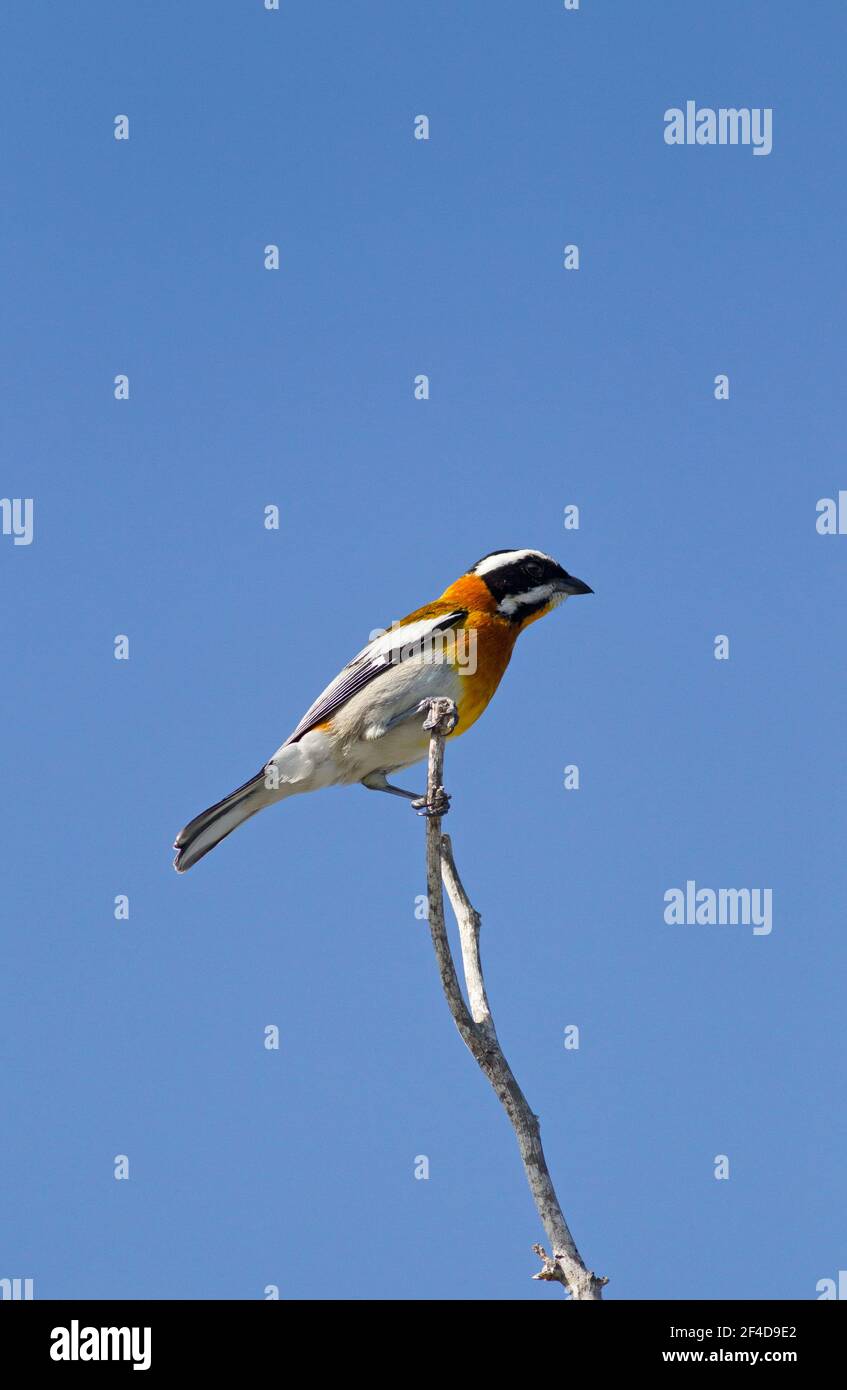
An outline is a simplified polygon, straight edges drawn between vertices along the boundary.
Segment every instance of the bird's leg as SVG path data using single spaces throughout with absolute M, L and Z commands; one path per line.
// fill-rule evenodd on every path
M 363 779 L 361 784 L 368 789 L 384 792 L 402 797 L 411 801 L 414 809 L 420 814 L 425 816 L 446 815 L 449 809 L 450 797 L 443 788 L 439 788 L 436 794 L 435 804 L 428 803 L 426 793 L 422 796 L 416 792 L 400 788 L 388 783 L 384 773 L 377 772 L 369 774 Z
M 392 794 L 411 800 L 413 807 L 419 815 L 427 817 L 442 817 L 448 813 L 450 806 L 450 796 L 442 786 L 435 787 L 432 799 L 395 786 L 387 782 L 385 771 L 374 771 L 361 779 L 361 784 L 368 789 Z M 430 697 L 421 701 L 414 710 L 404 710 L 379 729 L 380 737 L 393 726 L 409 719 L 412 715 L 426 712 L 427 717 L 423 722 L 423 729 L 429 731 L 438 726 L 440 732 L 446 736 L 455 728 L 459 718 L 455 703 L 446 697 L 434 698 Z
M 421 799 L 420 794 L 414 791 L 405 790 L 388 783 L 384 772 L 374 772 L 363 778 L 361 784 L 368 789 L 387 793 L 399 796 L 414 802 Z

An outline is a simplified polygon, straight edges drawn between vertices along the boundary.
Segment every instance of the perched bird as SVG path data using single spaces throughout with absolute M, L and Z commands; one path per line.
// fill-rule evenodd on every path
M 452 738 L 470 728 L 487 706 L 506 669 L 519 633 L 570 596 L 594 592 L 584 582 L 571 576 L 549 556 L 537 550 L 521 549 L 491 552 L 447 588 L 438 599 L 418 609 L 371 642 L 345 666 L 311 706 L 289 737 L 253 778 L 188 823 L 176 838 L 174 868 L 183 873 L 243 822 L 263 808 L 292 795 L 334 785 L 360 783 L 367 788 L 409 798 L 426 811 L 426 799 L 388 783 L 387 775 L 423 759 L 430 741 L 420 712 L 421 702 L 439 696 L 453 700 L 459 717 Z

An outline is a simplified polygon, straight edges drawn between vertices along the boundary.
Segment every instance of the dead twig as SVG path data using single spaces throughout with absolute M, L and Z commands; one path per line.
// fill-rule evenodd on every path
M 539 1121 L 526 1100 L 500 1046 L 486 992 L 479 947 L 481 919 L 467 895 L 456 868 L 450 837 L 441 830 L 441 819 L 449 804 L 442 786 L 445 738 L 456 724 L 456 706 L 448 699 L 439 698 L 421 702 L 428 712 L 423 726 L 431 732 L 426 799 L 422 812 L 426 817 L 426 856 L 430 930 L 445 997 L 459 1033 L 503 1105 L 514 1130 L 528 1183 L 553 1254 L 549 1255 L 541 1245 L 532 1246 L 544 1263 L 534 1279 L 560 1282 L 575 1301 L 598 1301 L 607 1279 L 598 1277 L 586 1266 L 571 1235 L 554 1188 L 541 1143 Z M 458 924 L 467 997 L 466 1004 L 456 971 L 445 924 L 442 879 Z

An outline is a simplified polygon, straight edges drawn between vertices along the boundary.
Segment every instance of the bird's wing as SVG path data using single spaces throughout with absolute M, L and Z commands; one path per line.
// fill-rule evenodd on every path
M 344 667 L 305 713 L 295 729 L 282 746 L 286 746 L 296 742 L 307 732 L 330 718 L 351 698 L 392 666 L 424 649 L 425 639 L 438 631 L 444 631 L 455 626 L 468 616 L 467 610 L 459 609 L 433 616 L 421 617 L 412 616 L 383 635 L 373 640 Z

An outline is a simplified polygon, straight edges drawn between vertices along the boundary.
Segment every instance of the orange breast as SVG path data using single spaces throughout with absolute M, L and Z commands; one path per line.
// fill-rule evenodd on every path
M 470 728 L 483 712 L 494 694 L 508 665 L 518 633 L 518 628 L 504 619 L 475 611 L 471 613 L 463 626 L 467 630 L 463 663 L 459 666 L 460 684 L 458 704 L 460 719 L 454 734 L 459 735 Z
M 458 736 L 472 726 L 488 705 L 508 665 L 520 628 L 497 613 L 495 604 L 487 585 L 475 575 L 464 575 L 446 590 L 439 601 L 453 608 L 460 607 L 468 609 L 468 617 L 457 631 L 457 636 L 464 632 L 464 638 L 460 646 L 460 662 L 459 722 L 453 736 Z

